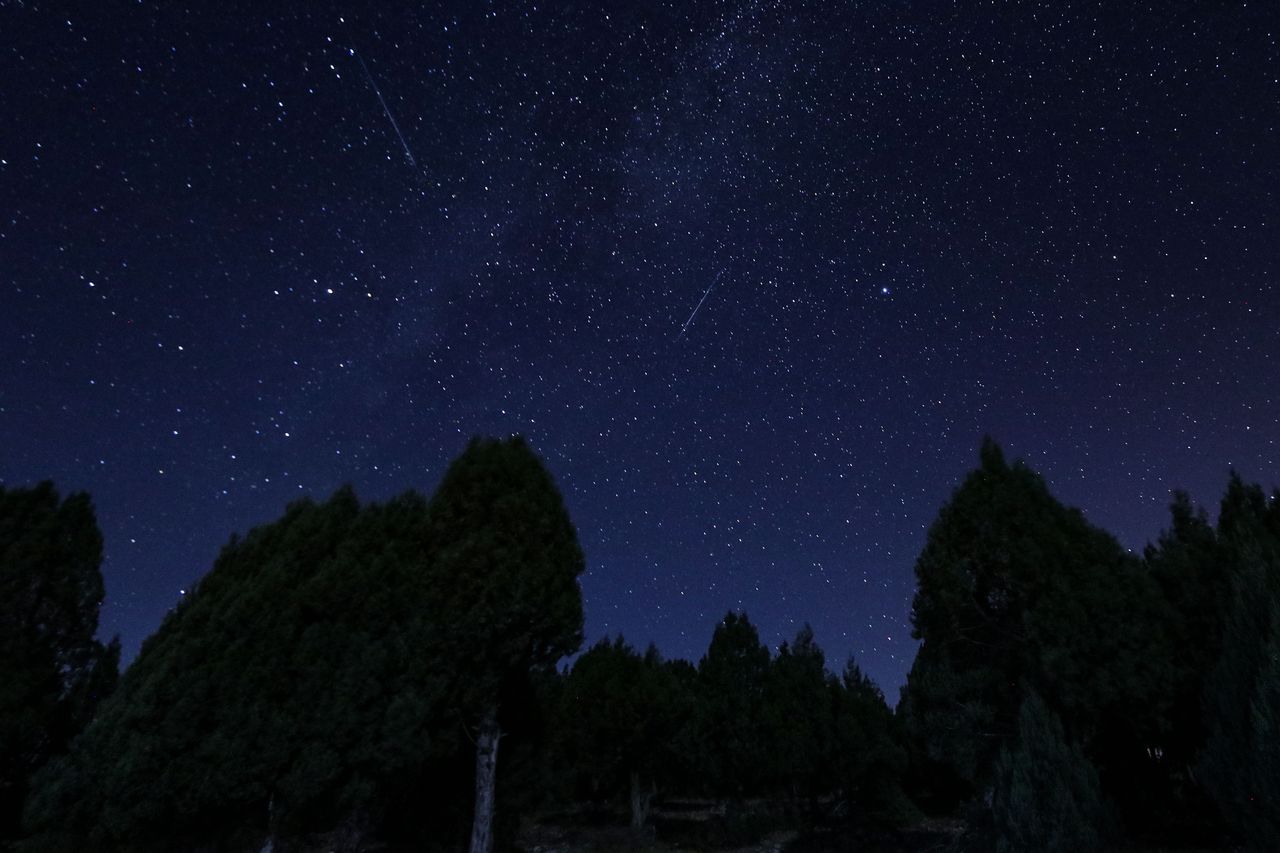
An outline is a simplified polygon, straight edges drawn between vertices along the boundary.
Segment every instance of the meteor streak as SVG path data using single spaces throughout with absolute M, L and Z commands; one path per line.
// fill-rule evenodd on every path
M 685 322 L 675 339 L 677 342 L 683 336 L 692 322 L 708 295 L 724 274 L 723 269 L 718 272 Z
M 384 112 L 402 145 L 407 159 L 413 167 L 417 168 L 416 160 L 411 151 L 408 144 L 372 75 L 361 55 L 351 48 L 351 53 L 358 61 L 363 70 L 367 80 L 378 98 Z

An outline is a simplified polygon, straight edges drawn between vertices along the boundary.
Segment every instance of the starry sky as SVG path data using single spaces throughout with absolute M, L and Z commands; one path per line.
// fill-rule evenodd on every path
M 0 11 L 0 479 L 9 487 L 52 478 L 60 489 L 92 492 L 105 538 L 103 634 L 120 634 L 128 659 L 233 533 L 277 518 L 289 501 L 351 484 L 368 500 L 433 486 L 471 434 L 525 433 L 560 482 L 589 562 L 582 580 L 588 642 L 611 632 L 696 661 L 726 610 L 744 608 L 772 646 L 810 621 L 833 666 L 852 654 L 894 701 L 915 651 L 909 621 L 914 561 L 937 510 L 975 461 L 984 432 L 1044 473 L 1053 491 L 1136 550 L 1159 533 L 1172 487 L 1214 506 L 1230 466 L 1267 485 L 1280 479 L 1280 45 L 1280 16 L 1269 2 L 660 2 L 6 2 Z

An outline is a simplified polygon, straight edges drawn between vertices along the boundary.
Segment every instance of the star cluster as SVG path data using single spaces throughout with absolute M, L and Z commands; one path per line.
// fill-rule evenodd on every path
M 288 501 L 352 483 L 366 499 L 431 487 L 471 434 L 525 433 L 559 479 L 589 558 L 583 585 L 589 639 L 614 632 L 696 661 L 723 612 L 744 607 L 771 644 L 810 621 L 833 662 L 851 653 L 892 697 L 915 653 L 909 623 L 913 562 L 933 517 L 990 433 L 1045 474 L 1056 493 L 1137 550 L 1160 529 L 1171 487 L 1213 504 L 1232 465 L 1251 479 L 1277 478 L 1280 202 L 1280 22 L 1266 4 L 928 3 L 793 4 L 760 0 L 700 3 L 50 4 L 1 3 L 0 133 L 0 479 L 11 485 L 42 479 L 93 493 L 106 539 L 104 633 L 121 633 L 128 657 L 234 532 L 276 518 Z

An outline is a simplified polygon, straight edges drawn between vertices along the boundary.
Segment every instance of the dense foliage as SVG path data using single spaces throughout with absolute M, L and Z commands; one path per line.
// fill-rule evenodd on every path
M 447 720 L 450 673 L 428 650 L 438 641 L 424 612 L 422 589 L 430 585 L 423 525 L 425 502 L 412 493 L 382 506 L 361 507 L 348 489 L 321 504 L 305 501 L 292 505 L 282 519 L 227 544 L 212 570 L 166 619 L 124 676 L 120 689 L 78 741 L 72 755 L 51 772 L 30 811 L 32 826 L 46 835 L 67 834 L 69 847 L 87 843 L 110 850 L 126 844 L 167 850 L 213 842 L 231 847 L 261 835 L 326 824 L 332 818 L 358 826 L 386 795 L 385 785 L 401 773 L 413 773 L 427 760 L 458 749 Z
M 470 797 L 455 780 L 468 777 L 469 729 L 502 691 L 518 697 L 532 665 L 547 665 L 575 648 L 582 615 L 576 585 L 581 556 L 551 479 L 521 441 L 477 443 L 454 465 L 431 504 L 412 492 L 382 505 L 361 505 L 347 488 L 321 504 L 302 500 L 280 519 L 228 544 L 210 572 L 147 642 L 116 693 L 74 745 L 71 754 L 48 769 L 28 808 L 33 848 L 186 850 L 205 845 L 237 850 L 266 838 L 289 839 L 324 830 L 354 846 L 373 831 L 414 844 L 452 848 L 466 837 Z M 478 476 L 472 468 L 478 447 L 488 454 Z M 549 569 L 559 561 L 564 570 L 558 584 Z M 485 538 L 486 525 L 502 532 Z
M 993 803 L 996 823 L 996 846 L 998 853 L 1076 853 L 1099 849 L 1105 817 L 1096 771 L 1076 745 L 1068 742 L 1059 719 L 1036 694 L 1030 693 L 1023 701 L 1018 717 L 1017 739 L 1003 749 L 996 765 L 996 778 Z
M 1168 660 L 1157 652 L 1162 622 L 1151 612 L 1158 598 L 1140 562 L 1127 554 L 1112 536 L 1088 523 L 1079 511 L 1065 507 L 1051 496 L 1042 479 L 1022 463 L 1009 464 L 990 440 L 983 446 L 980 468 L 970 475 L 939 514 L 916 566 L 918 585 L 913 611 L 914 633 L 922 642 L 907 685 L 907 719 L 926 756 L 978 794 L 990 788 L 995 757 L 1016 734 L 1018 711 L 1029 688 L 1037 691 L 1062 718 L 1072 736 L 1085 743 L 1109 743 L 1122 750 L 1140 750 L 1151 736 L 1139 722 L 1162 700 L 1161 686 L 1168 681 Z
M 61 500 L 53 486 L 47 482 L 30 489 L 0 489 L 0 846 L 17 832 L 23 803 L 32 774 L 60 752 L 89 719 L 97 703 L 114 688 L 119 654 L 118 642 L 102 645 L 96 638 L 99 608 L 104 594 L 101 574 L 102 540 L 89 497 L 81 492 Z
M 445 642 L 436 653 L 458 672 L 465 673 L 452 697 L 467 724 L 474 725 L 476 752 L 474 813 L 470 844 L 471 853 L 490 853 L 493 843 L 499 750 L 505 722 L 508 728 L 527 713 L 514 698 L 528 692 L 529 679 L 580 647 L 583 617 L 578 578 L 586 565 L 572 523 L 549 473 L 521 438 L 505 440 L 475 439 L 450 466 L 430 504 L 427 527 L 437 577 L 428 600 L 431 622 Z
M 1271 804 L 1276 801 L 1274 656 L 1276 587 L 1280 586 L 1280 509 L 1260 491 L 1232 474 L 1215 529 L 1183 493 L 1174 495 L 1171 526 L 1139 560 L 1128 555 L 1110 536 L 1052 498 L 1041 478 L 1021 463 L 1008 464 L 996 444 L 987 441 L 980 463 L 942 509 L 919 559 L 913 624 L 922 643 L 900 706 L 917 769 L 912 779 L 931 779 L 923 791 L 937 806 L 939 791 L 992 804 L 999 844 L 1011 849 L 1086 849 L 1104 842 L 1105 831 L 1089 843 L 1060 829 L 1095 813 L 1093 785 L 1119 821 L 1089 821 L 1090 826 L 1135 836 L 1197 833 L 1212 838 L 1219 813 L 1240 840 L 1271 850 L 1279 837 Z M 1030 772 L 1036 754 L 1042 769 Z
M 629 800 L 633 828 L 647 825 L 650 806 L 660 788 L 664 790 L 680 784 L 679 736 L 694 697 L 653 645 L 641 656 L 620 637 L 613 641 L 602 640 L 580 656 L 565 679 L 558 706 L 558 765 L 570 781 L 569 796 L 586 801 L 606 801 L 625 792 Z
M 8 803 L 14 815 L 31 776 L 24 850 L 315 849 L 511 849 L 521 812 L 600 815 L 642 832 L 667 831 L 671 804 L 717 802 L 723 833 L 692 842 L 740 846 L 768 825 L 880 827 L 919 817 L 918 809 L 964 815 L 970 830 L 958 844 L 974 851 L 1095 850 L 1123 840 L 1277 849 L 1280 772 L 1280 500 L 1232 474 L 1215 523 L 1183 493 L 1173 495 L 1170 526 L 1138 557 L 1051 494 L 1041 476 L 985 441 L 979 463 L 941 509 L 917 562 L 913 620 L 920 647 L 896 714 L 854 661 L 832 673 L 808 625 L 772 652 L 744 612 L 725 614 L 698 665 L 630 647 L 622 637 L 599 641 L 562 670 L 555 669 L 582 641 L 581 548 L 550 474 L 522 440 L 475 440 L 451 466 L 430 501 L 412 492 L 383 504 L 360 504 L 347 488 L 323 503 L 298 502 L 278 521 L 231 540 L 208 575 L 150 638 L 110 699 L 115 650 L 95 641 L 101 543 L 84 495 L 60 503 L 50 487 L 0 494 L 0 547 L 7 673 L 0 704 Z
M 806 824 L 830 814 L 853 814 L 859 819 L 887 819 L 911 811 L 899 784 L 906 764 L 893 715 L 879 691 L 851 660 L 840 679 L 826 669 L 824 655 L 807 625 L 772 655 L 745 613 L 730 612 L 716 627 L 708 650 L 696 670 L 684 661 L 665 661 L 652 645 L 642 656 L 621 638 L 599 642 L 581 656 L 563 677 L 558 697 L 552 765 L 572 782 L 564 797 L 603 805 L 629 800 L 632 827 L 645 827 L 654 797 L 712 797 L 734 804 L 761 798 L 777 803 L 793 819 Z
M 1206 788 L 1229 825 L 1252 851 L 1274 850 L 1280 841 L 1280 709 L 1280 494 L 1266 500 L 1262 490 L 1232 477 L 1220 514 L 1219 531 L 1233 584 L 1225 607 L 1219 659 L 1205 681 L 1204 699 L 1208 733 L 1199 768 Z

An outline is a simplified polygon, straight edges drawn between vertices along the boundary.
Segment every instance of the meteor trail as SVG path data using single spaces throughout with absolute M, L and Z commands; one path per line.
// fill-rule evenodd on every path
M 724 274 L 723 269 L 718 272 L 685 322 L 675 339 L 677 342 L 683 336 L 701 307 L 708 295 Z
M 377 96 L 385 114 L 403 146 L 407 159 L 416 170 L 417 164 L 404 136 L 399 127 L 370 71 L 360 54 L 351 48 L 351 53 L 359 62 L 371 87 Z

